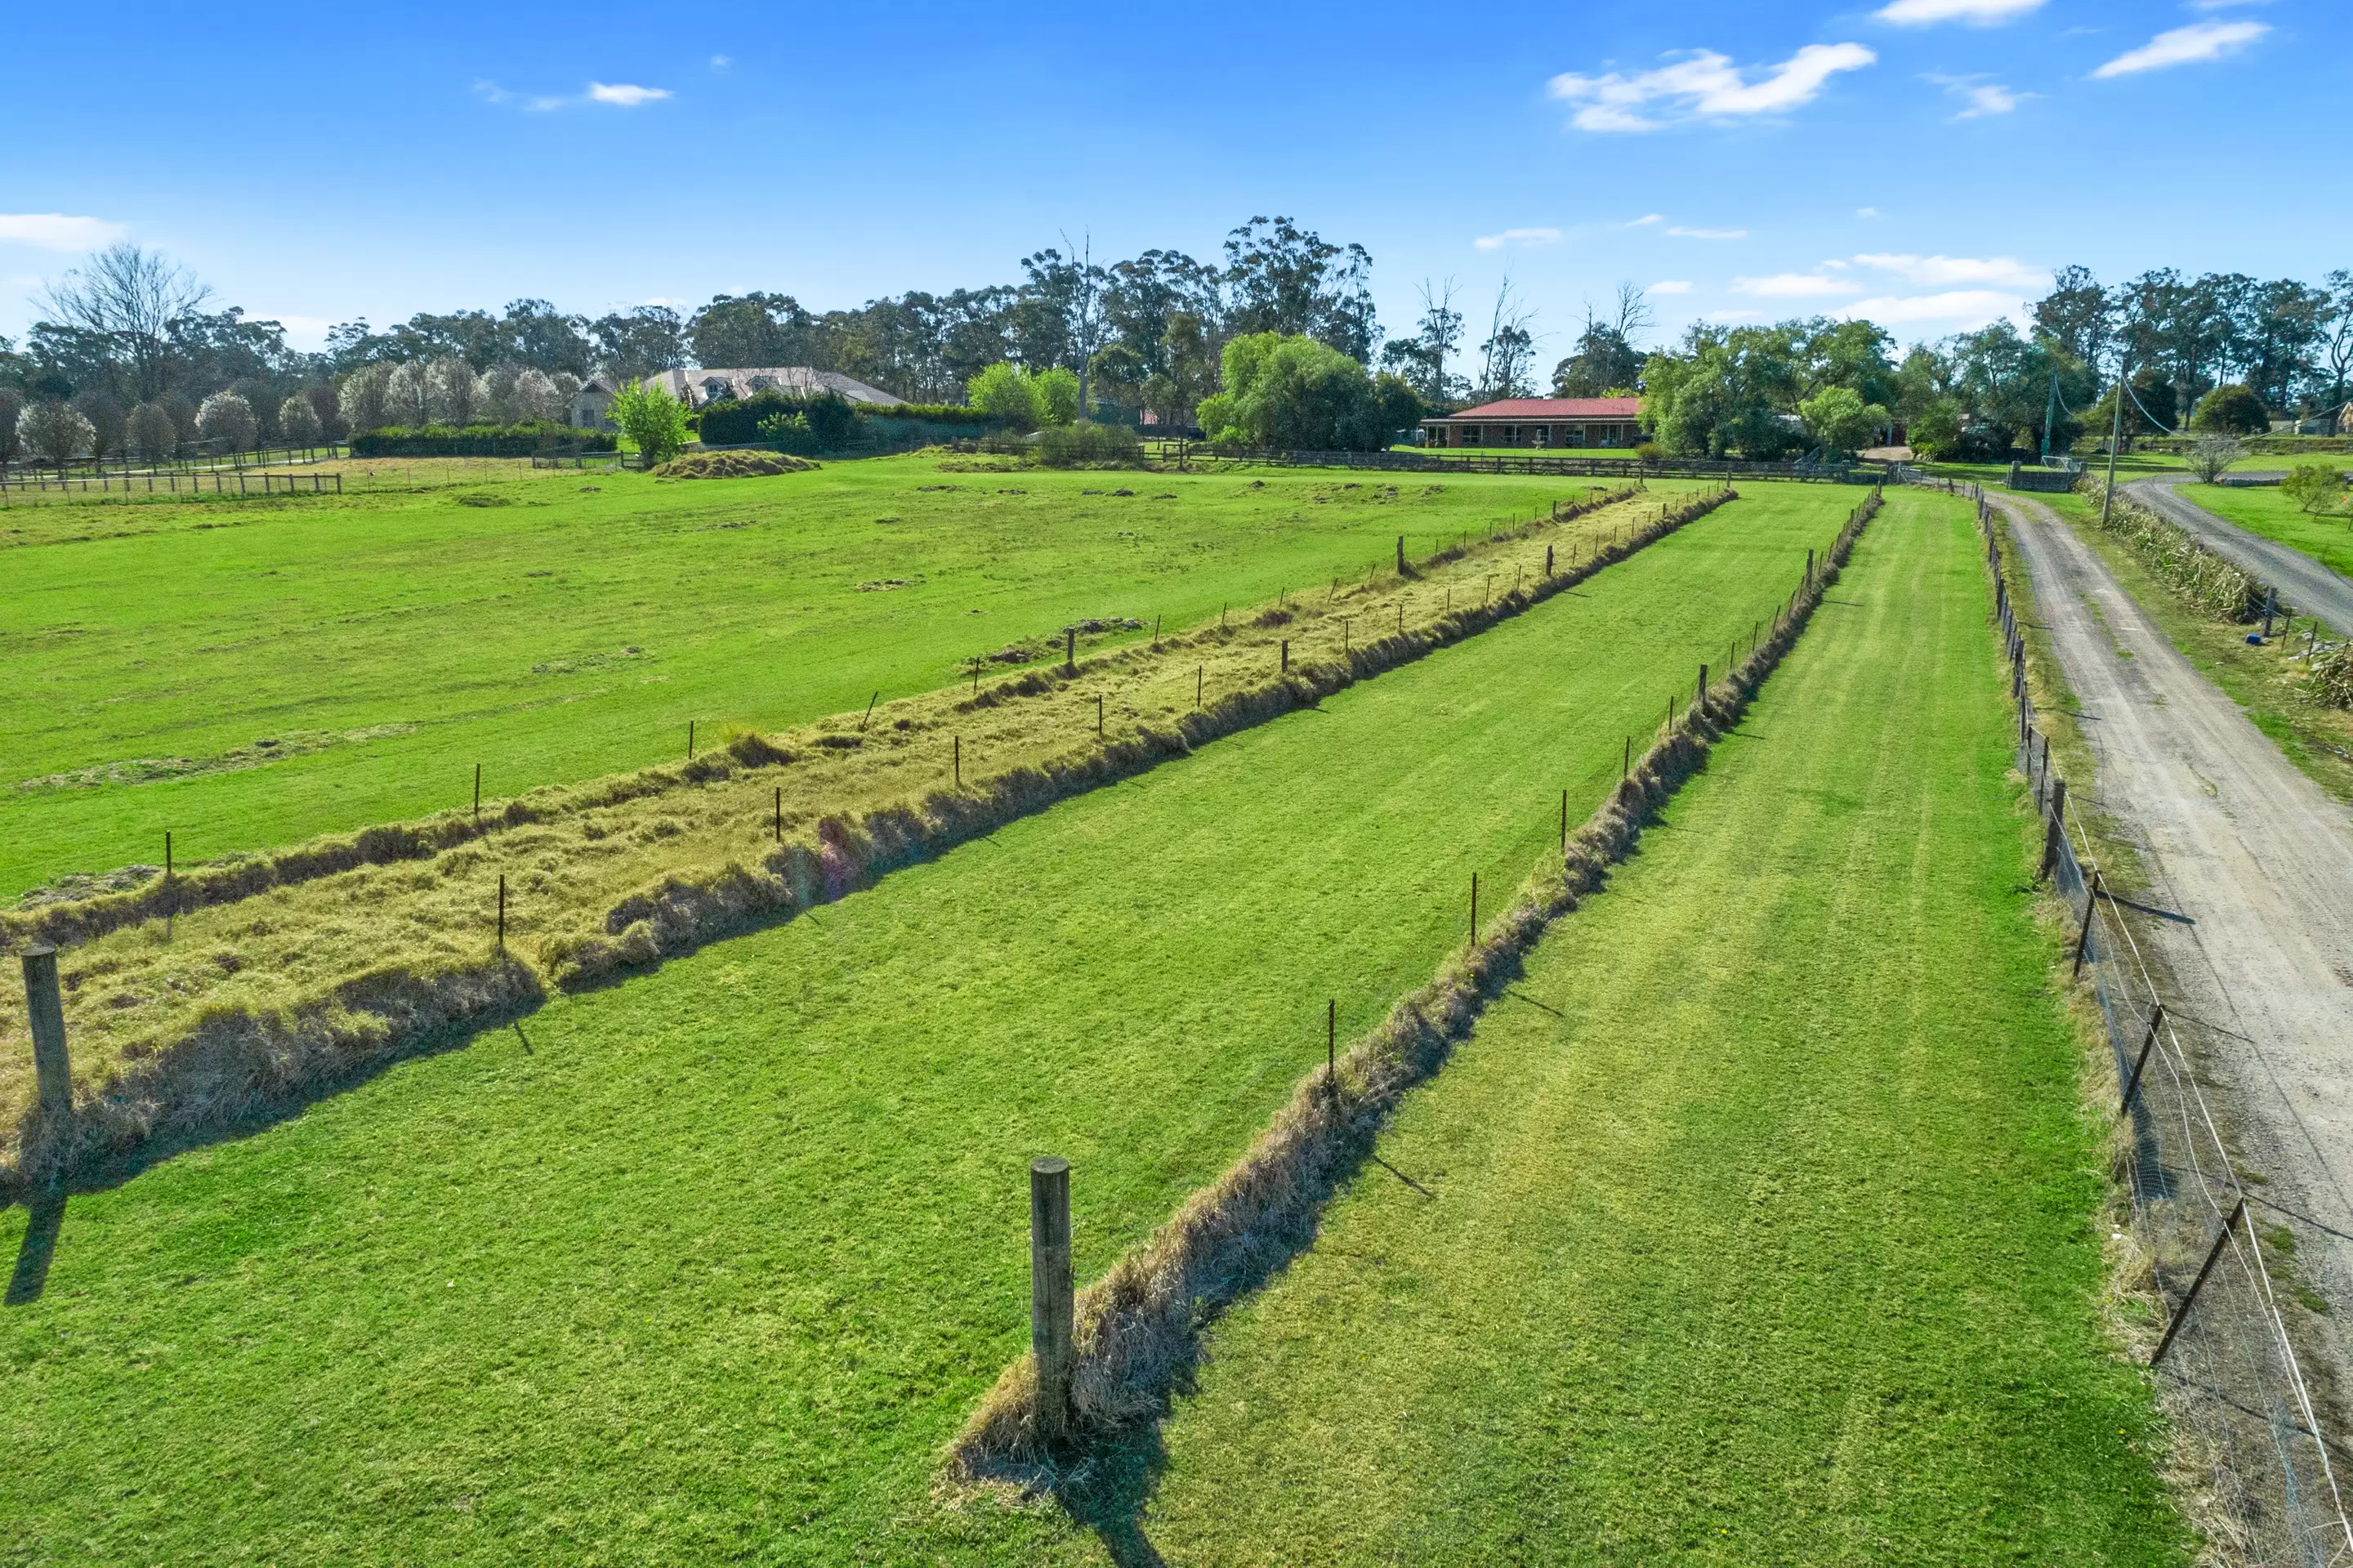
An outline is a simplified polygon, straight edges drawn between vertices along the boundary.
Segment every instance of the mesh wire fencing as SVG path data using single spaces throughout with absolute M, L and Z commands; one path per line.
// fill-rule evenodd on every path
M 2147 1287 L 2163 1306 L 2163 1329 L 2146 1354 L 2176 1429 L 2181 1461 L 2194 1468 L 2211 1500 L 2200 1512 L 2225 1560 L 2263 1568 L 2319 1568 L 2353 1563 L 2353 1528 L 2281 1298 L 2293 1285 L 2284 1260 L 2293 1252 L 2262 1204 L 2253 1206 L 2200 1075 L 2134 934 L 2105 882 L 2086 824 L 2052 762 L 2047 736 L 2037 728 L 2022 639 L 2007 589 L 2003 548 L 1989 502 L 1978 487 L 1922 478 L 1911 472 L 1899 477 L 1974 500 L 2010 666 L 2018 768 L 2030 781 L 2045 832 L 2042 872 L 2069 909 L 2074 977 L 2088 982 L 2116 1061 L 2135 1247 L 2146 1264 Z

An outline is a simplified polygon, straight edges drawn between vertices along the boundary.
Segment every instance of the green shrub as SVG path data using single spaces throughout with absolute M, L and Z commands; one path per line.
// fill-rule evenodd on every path
M 791 443 L 786 450 L 837 451 L 856 444 L 859 408 L 839 395 L 828 392 L 814 397 L 795 397 L 769 389 L 746 399 L 722 399 L 707 405 L 701 413 L 701 437 L 706 446 L 743 445 L 779 440 Z
M 2189 422 L 2193 430 L 2227 434 L 2257 435 L 2269 433 L 2270 415 L 2260 398 L 2243 385 L 2227 384 L 2216 387 L 2200 400 Z
M 1036 429 L 1044 421 L 1043 401 L 1037 382 L 1020 366 L 1002 362 L 990 366 L 968 380 L 966 391 L 969 406 L 1004 428 L 1019 433 Z
M 1143 461 L 1142 441 L 1136 431 L 1126 427 L 1082 421 L 1048 428 L 1039 434 L 1035 449 L 1040 464 L 1059 468 L 1140 466 Z
M 575 447 L 583 451 L 614 451 L 618 440 L 612 432 L 576 429 L 551 422 L 503 426 L 480 425 L 462 427 L 434 425 L 415 428 L 390 427 L 360 433 L 350 439 L 352 456 L 365 458 L 445 456 L 526 456 L 559 446 Z
M 1411 425 L 1419 418 L 1420 402 L 1409 386 L 1391 375 L 1376 381 L 1360 363 L 1309 336 L 1265 333 L 1239 335 L 1225 345 L 1222 364 L 1224 389 L 1200 403 L 1198 420 L 1215 443 L 1301 450 L 1375 450 L 1387 447 L 1396 430 Z
M 2306 514 L 2320 514 L 2335 511 L 2347 492 L 2344 473 L 2332 465 L 2307 463 L 2297 465 L 2283 478 L 2281 491 Z

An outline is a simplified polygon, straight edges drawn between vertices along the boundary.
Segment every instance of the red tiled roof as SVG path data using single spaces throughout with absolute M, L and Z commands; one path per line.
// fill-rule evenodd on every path
M 1598 398 L 1520 398 L 1502 400 L 1462 410 L 1444 418 L 1514 418 L 1538 422 L 1552 419 L 1632 419 L 1640 417 L 1639 397 L 1601 397 Z

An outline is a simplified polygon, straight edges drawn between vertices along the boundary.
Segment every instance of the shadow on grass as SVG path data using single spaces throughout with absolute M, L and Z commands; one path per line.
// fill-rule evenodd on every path
M 67 1200 L 64 1192 L 53 1190 L 37 1194 L 28 1201 L 29 1219 L 4 1300 L 9 1306 L 26 1305 L 37 1300 L 43 1293 L 64 1217 Z
M 78 1162 L 58 1190 L 69 1193 L 97 1192 L 119 1187 L 181 1153 L 249 1138 L 301 1115 L 314 1105 L 352 1091 L 403 1064 L 469 1047 L 489 1036 L 512 1028 L 520 1037 L 522 1022 L 544 1006 L 543 997 L 524 997 L 492 1012 L 470 1016 L 461 1022 L 406 1039 L 396 1048 L 348 1065 L 348 1069 L 301 1085 L 259 1095 L 238 1113 L 147 1139 L 130 1150 Z M 39 1221 L 42 1190 L 0 1192 L 0 1208 L 10 1201 L 24 1202 Z

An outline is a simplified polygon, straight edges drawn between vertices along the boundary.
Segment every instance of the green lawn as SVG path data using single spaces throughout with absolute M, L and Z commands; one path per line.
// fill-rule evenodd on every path
M 2341 575 L 2353 576 L 2353 520 L 2342 515 L 2319 517 L 2307 514 L 2277 488 L 2212 486 L 2199 484 L 2180 487 L 2183 497 L 2248 531 L 2306 554 Z M 2337 460 L 2353 466 L 2353 459 Z
M 492 797 L 639 767 L 682 754 L 690 719 L 712 736 L 729 721 L 774 729 L 954 682 L 964 660 L 1087 618 L 1166 618 L 1172 629 L 1391 558 L 1399 533 L 1414 552 L 1589 488 L 1581 481 L 1281 472 L 1251 477 L 1105 472 L 944 473 L 935 458 L 830 464 L 818 472 L 768 479 L 678 482 L 624 473 L 539 472 L 512 464 L 382 464 L 383 471 L 460 480 L 315 501 L 46 505 L 0 512 L 0 555 L 11 577 L 0 650 L 16 676 L 0 695 L 0 789 L 8 789 L 10 830 L 0 841 L 0 898 L 69 874 L 160 860 L 164 830 L 188 862 L 463 804 L 479 762 Z
M 1325 998 L 1349 1033 L 1368 1028 L 1461 937 L 1470 874 L 1507 890 L 1555 838 L 1563 788 L 1580 820 L 1616 781 L 1624 736 L 1645 736 L 1694 670 L 1771 609 L 1841 520 L 1852 492 L 1788 487 L 1726 508 L 1492 632 L 1126 783 L 1077 799 L 834 905 L 392 1071 L 266 1132 L 177 1158 L 113 1189 L 72 1197 L 44 1281 L 28 1252 L 0 1323 L 0 1561 L 560 1563 L 844 1563 L 857 1551 L 910 1552 L 940 1447 L 1026 1340 L 1026 1159 L 1050 1150 L 1075 1160 L 1080 1273 L 1093 1276 L 1240 1151 L 1322 1050 Z M 0 1213 L 0 1257 L 20 1253 L 27 1214 Z
M 2079 1112 L 2075 1042 L 2047 982 L 2053 951 L 2029 919 L 2025 823 L 2005 776 L 2010 733 L 1976 535 L 1961 511 L 1889 508 L 1789 662 L 1610 890 L 1556 929 L 1444 1075 L 1409 1106 L 1372 1165 L 1330 1213 L 1316 1248 L 1214 1333 L 1200 1385 L 1174 1418 L 1140 1533 L 1172 1563 L 2177 1563 L 2189 1554 L 2149 1459 L 2158 1433 L 2147 1393 L 2102 1340 L 2099 1154 Z

